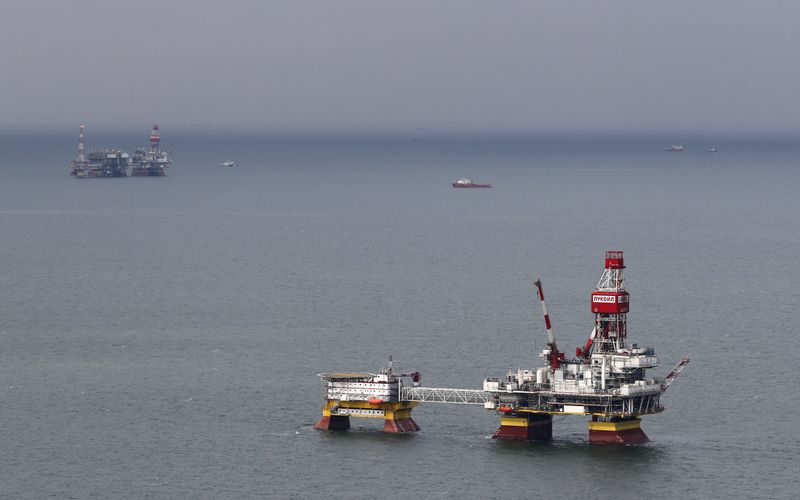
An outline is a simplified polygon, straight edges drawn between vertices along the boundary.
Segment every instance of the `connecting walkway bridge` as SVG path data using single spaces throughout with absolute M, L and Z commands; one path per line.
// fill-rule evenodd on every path
M 415 387 L 402 387 L 400 390 L 400 400 L 405 401 L 428 402 L 483 405 L 491 400 L 491 394 L 480 390 L 449 388 Z

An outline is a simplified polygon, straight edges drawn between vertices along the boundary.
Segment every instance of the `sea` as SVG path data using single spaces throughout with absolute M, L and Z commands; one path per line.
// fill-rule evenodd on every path
M 174 132 L 162 127 L 162 147 L 171 151 L 174 165 L 163 178 L 77 179 L 69 175 L 69 161 L 75 156 L 77 132 L 2 132 L 0 145 L 0 498 L 399 498 L 797 498 L 800 452 L 798 370 L 800 315 L 800 141 L 797 137 L 629 135 L 448 135 L 422 130 L 393 135 L 215 133 L 206 129 Z M 500 442 L 491 439 L 500 419 L 481 406 L 423 403 L 412 412 L 422 431 L 407 435 L 384 435 L 380 420 L 353 418 L 350 432 L 316 431 L 326 391 L 318 372 L 380 370 L 392 355 L 396 369 L 421 372 L 423 386 L 481 389 L 483 378 L 502 376 L 510 369 L 538 367 L 547 336 L 532 282 L 542 280 L 558 345 L 566 352 L 584 344 L 593 326 L 589 297 L 602 273 L 606 250 L 624 250 L 626 286 L 631 295 L 629 340 L 655 349 L 661 364 L 651 374 L 664 376 L 684 355 L 692 361 L 663 397 L 665 412 L 642 418 L 650 443 L 636 446 L 589 446 L 586 416 L 555 417 L 550 443 Z M 90 131 L 88 145 L 133 149 L 147 133 Z M 493 184 L 493 189 L 453 189 L 450 182 L 462 176 Z M 687 149 L 677 154 L 663 149 L 679 140 Z M 239 161 L 238 168 L 220 168 L 225 160 Z

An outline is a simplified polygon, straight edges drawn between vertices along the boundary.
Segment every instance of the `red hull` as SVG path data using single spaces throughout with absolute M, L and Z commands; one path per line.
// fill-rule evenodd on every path
M 626 429 L 628 430 L 612 431 L 603 431 L 589 430 L 589 442 L 592 444 L 640 444 L 649 442 L 649 439 L 641 429 Z
M 640 420 L 637 418 L 625 420 L 608 422 L 604 422 L 595 420 L 589 422 L 589 440 L 591 444 L 639 444 L 648 442 L 649 440 L 646 434 L 640 429 Z
M 350 422 L 348 416 L 324 416 L 315 424 L 314 428 L 318 430 L 346 430 L 350 428 Z
M 506 440 L 550 441 L 552 438 L 552 415 L 529 414 L 527 418 L 527 425 L 501 425 L 493 436 L 493 439 Z
M 526 427 L 512 426 L 503 426 L 501 425 L 498 429 L 493 436 L 493 439 L 506 440 L 528 440 L 528 430 Z
M 394 420 L 386 419 L 384 425 L 383 432 L 388 433 L 405 433 L 418 431 L 421 429 L 412 418 L 402 418 Z

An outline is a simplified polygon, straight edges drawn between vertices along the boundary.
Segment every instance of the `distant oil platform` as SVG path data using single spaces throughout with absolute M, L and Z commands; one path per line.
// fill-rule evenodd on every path
M 172 164 L 167 151 L 161 150 L 159 126 L 154 124 L 150 136 L 150 148 L 137 147 L 132 155 L 118 149 L 99 149 L 90 151 L 86 154 L 84 135 L 85 125 L 81 125 L 80 129 L 77 156 L 71 163 L 71 175 L 77 178 L 91 178 L 165 176 L 167 170 Z
M 608 251 L 605 255 L 605 269 L 591 297 L 591 311 L 594 316 L 593 328 L 585 344 L 577 348 L 574 357 L 568 357 L 557 347 L 540 280 L 535 282 L 548 336 L 547 346 L 539 355 L 547 362 L 539 368 L 510 370 L 503 378 L 485 378 L 482 390 L 449 388 L 421 387 L 419 372 L 395 373 L 390 358 L 388 367 L 376 374 L 351 372 L 319 374 L 327 386 L 327 396 L 322 417 L 314 427 L 323 430 L 344 430 L 350 427 L 349 417 L 384 418 L 384 432 L 395 433 L 413 432 L 421 429 L 411 417 L 412 408 L 423 402 L 481 405 L 500 414 L 500 424 L 493 439 L 546 441 L 552 439 L 552 416 L 573 415 L 588 415 L 589 443 L 639 444 L 649 441 L 640 424 L 640 416 L 663 412 L 661 397 L 690 360 L 684 357 L 665 378 L 647 377 L 646 371 L 659 365 L 653 348 L 629 344 L 626 316 L 629 311 L 629 295 L 623 286 L 623 251 Z

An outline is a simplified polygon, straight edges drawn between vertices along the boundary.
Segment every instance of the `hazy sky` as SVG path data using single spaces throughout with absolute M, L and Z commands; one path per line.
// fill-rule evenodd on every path
M 362 0 L 213 1 L 3 0 L 0 4 L 0 128 L 69 127 L 85 122 L 94 127 L 146 127 L 157 121 L 164 128 L 303 130 L 413 130 L 419 127 L 436 130 L 505 131 L 673 131 L 800 132 L 800 1 L 644 1 Z

